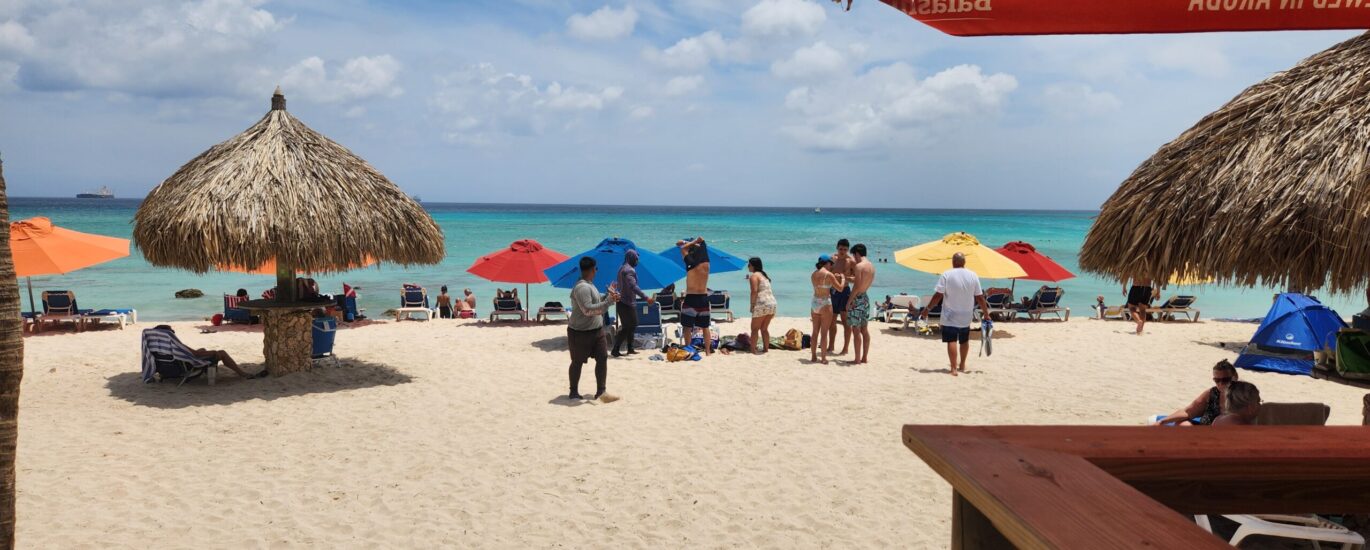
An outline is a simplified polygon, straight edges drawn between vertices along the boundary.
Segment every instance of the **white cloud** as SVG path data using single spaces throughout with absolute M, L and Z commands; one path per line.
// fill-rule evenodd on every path
M 23 24 L 10 21 L 0 25 L 0 50 L 20 51 L 20 85 L 39 91 L 101 90 L 141 95 L 166 96 L 210 96 L 230 94 L 240 89 L 243 80 L 260 70 L 249 63 L 253 53 L 269 49 L 264 39 L 285 26 L 273 14 L 259 7 L 265 0 L 204 0 L 188 3 L 165 0 L 149 0 L 131 5 L 117 2 L 34 2 L 2 10 L 14 13 Z
M 700 90 L 703 86 L 704 82 L 704 77 L 700 75 L 694 75 L 692 76 L 678 76 L 671 79 L 662 87 L 662 94 L 669 96 L 678 96 L 693 93 Z
M 846 60 L 842 53 L 821 41 L 809 46 L 798 49 L 787 59 L 779 60 L 772 64 L 771 70 L 774 75 L 781 78 L 796 79 L 827 78 L 846 73 Z
M 1172 39 L 1150 50 L 1147 55 L 1147 61 L 1157 68 L 1185 71 L 1199 77 L 1212 78 L 1227 76 L 1231 70 L 1231 65 L 1219 42 L 1215 40 L 1202 38 L 1182 38 Z
M 716 31 L 708 31 L 699 35 L 683 39 L 672 46 L 663 51 L 648 49 L 644 54 L 649 60 L 670 68 L 686 70 L 698 70 L 704 68 L 713 60 L 728 59 L 735 48 Z
M 631 35 L 638 20 L 638 13 L 631 5 L 619 10 L 615 10 L 607 5 L 587 15 L 583 14 L 576 14 L 571 16 L 566 23 L 568 34 L 574 37 L 584 40 L 612 40 Z
M 9 61 L 0 61 L 0 93 L 4 93 L 16 90 L 17 86 L 16 80 L 19 68 L 19 64 Z
M 15 54 L 27 54 L 36 46 L 34 39 L 25 26 L 16 21 L 11 20 L 0 22 L 0 56 L 8 52 Z
M 786 95 L 785 106 L 799 116 L 781 131 L 805 147 L 820 150 L 851 150 L 889 146 L 900 134 L 947 121 L 973 117 L 997 111 L 1007 97 L 1017 86 L 1017 79 L 1002 72 L 986 76 L 978 66 L 962 65 L 947 69 L 920 81 L 910 66 L 901 62 L 874 68 L 854 78 L 824 83 L 820 86 L 796 88 Z
M 810 35 L 816 32 L 826 20 L 825 10 L 817 3 L 806 0 L 762 0 L 742 15 L 742 30 L 748 34 L 762 36 L 781 36 Z
M 335 103 L 382 97 L 396 97 L 404 91 L 394 83 L 401 69 L 400 63 L 388 55 L 365 56 L 349 59 L 330 77 L 328 68 L 323 60 L 317 56 L 307 58 L 286 70 L 279 80 L 287 95 L 298 93 L 307 98 L 322 102 Z
M 630 112 L 630 117 L 635 120 L 640 120 L 650 118 L 655 115 L 655 111 L 653 107 L 644 105 L 640 105 L 633 108 Z
M 1090 85 L 1078 83 L 1059 83 L 1046 86 L 1042 94 L 1042 101 L 1049 111 L 1058 116 L 1069 118 L 1078 118 L 1086 116 L 1098 116 L 1118 111 L 1122 106 L 1122 101 L 1110 92 L 1094 90 Z
M 567 128 L 574 125 L 580 117 L 603 111 L 620 102 L 626 92 L 621 86 L 588 87 L 568 86 L 555 81 L 539 87 L 532 76 L 512 73 L 501 73 L 491 63 L 482 63 L 438 79 L 439 90 L 429 99 L 430 108 L 441 116 L 447 128 L 446 136 L 450 142 L 472 146 L 493 145 L 511 138 L 541 135 L 551 128 Z M 636 109 L 631 115 L 637 117 Z

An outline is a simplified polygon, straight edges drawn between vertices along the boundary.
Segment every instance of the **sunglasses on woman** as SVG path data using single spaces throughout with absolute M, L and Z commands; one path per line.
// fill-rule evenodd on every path
M 1233 379 L 1230 377 L 1216 377 L 1212 379 L 1215 384 L 1219 384 L 1230 383 Z

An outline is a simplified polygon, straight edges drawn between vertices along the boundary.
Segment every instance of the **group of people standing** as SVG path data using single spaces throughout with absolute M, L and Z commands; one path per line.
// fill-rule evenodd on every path
M 874 265 L 867 257 L 867 247 L 863 244 L 851 245 L 848 239 L 843 238 L 837 242 L 835 254 L 820 254 L 811 277 L 813 295 L 810 305 L 812 324 L 811 361 L 826 364 L 830 353 L 834 351 L 837 326 L 842 325 L 843 347 L 836 355 L 845 355 L 854 340 L 855 346 L 852 364 L 868 363 L 871 340 L 868 325 L 872 313 L 868 292 L 874 281 L 875 273 Z

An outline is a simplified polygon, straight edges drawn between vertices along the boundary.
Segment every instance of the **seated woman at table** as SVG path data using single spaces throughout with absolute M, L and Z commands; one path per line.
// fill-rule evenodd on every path
M 1222 414 L 1212 423 L 1213 426 L 1236 425 L 1254 425 L 1260 410 L 1261 402 L 1259 390 L 1255 385 L 1247 382 L 1234 381 L 1230 385 L 1226 393 Z
M 1238 380 L 1237 370 L 1228 360 L 1222 360 L 1212 367 L 1212 379 L 1214 386 L 1200 394 L 1187 406 L 1168 415 L 1157 418 L 1152 424 L 1156 425 L 1211 425 L 1224 411 L 1223 407 L 1229 387 Z

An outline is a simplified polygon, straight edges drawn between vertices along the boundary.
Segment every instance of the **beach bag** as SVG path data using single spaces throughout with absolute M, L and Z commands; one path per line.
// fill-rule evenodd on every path
M 679 347 L 672 347 L 667 350 L 665 355 L 668 362 L 686 361 L 691 359 L 691 353 L 683 348 Z
M 635 349 L 659 349 L 663 344 L 660 334 L 636 334 L 633 338 Z
M 786 332 L 782 345 L 783 348 L 789 350 L 802 350 L 804 334 L 799 329 L 791 329 Z

